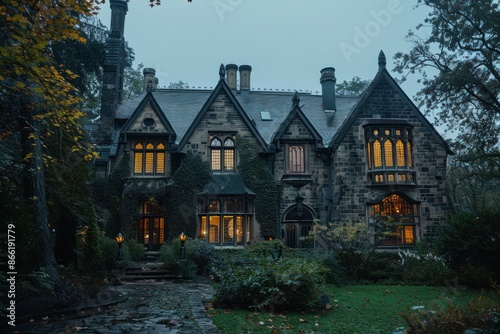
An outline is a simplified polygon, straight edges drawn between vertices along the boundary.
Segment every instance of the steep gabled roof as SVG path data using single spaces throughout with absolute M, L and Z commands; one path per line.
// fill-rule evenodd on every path
M 158 104 L 152 93 L 148 91 L 140 103 L 135 109 L 124 125 L 121 130 L 122 133 L 129 133 L 130 127 L 135 123 L 137 119 L 141 114 L 146 106 L 150 104 L 153 111 L 160 120 L 165 127 L 168 133 L 175 136 L 175 132 L 169 121 L 166 117 L 161 108 Z
M 226 94 L 232 104 L 260 145 L 263 150 L 267 152 L 268 148 L 266 143 L 258 131 L 255 125 L 250 118 L 243 109 L 235 97 L 225 80 L 221 78 L 211 94 L 190 126 L 184 135 L 179 144 L 179 149 L 182 150 L 184 146 L 187 142 L 201 121 L 205 116 L 211 106 L 219 94 L 222 93 Z
M 345 120 L 333 137 L 329 145 L 334 151 L 338 148 L 347 133 L 357 118 L 377 86 L 384 80 L 394 89 L 399 96 L 401 96 L 417 117 L 441 146 L 445 149 L 448 154 L 453 154 L 448 144 L 444 139 L 437 131 L 434 127 L 420 111 L 388 72 L 386 68 L 386 59 L 383 51 L 380 51 L 379 58 L 379 69 L 375 77 L 369 86 L 362 95 L 349 116 Z
M 303 124 L 316 141 L 317 145 L 322 145 L 322 137 L 314 127 L 306 116 L 301 109 L 299 105 L 300 100 L 299 95 L 296 91 L 292 99 L 292 103 L 293 103 L 291 111 L 285 119 L 280 125 L 273 136 L 272 142 L 280 140 L 283 135 L 292 122 L 295 117 L 298 117 Z

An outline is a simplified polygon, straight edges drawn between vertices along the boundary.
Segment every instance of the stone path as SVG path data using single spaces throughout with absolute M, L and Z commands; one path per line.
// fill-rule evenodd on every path
M 213 292 L 209 284 L 196 282 L 188 282 L 158 281 L 151 280 L 145 281 L 126 282 L 122 284 L 100 292 L 94 300 L 89 300 L 82 303 L 81 307 L 65 315 L 38 318 L 24 323 L 18 323 L 14 329 L 13 333 L 48 333 L 52 334 L 61 333 L 103 333 L 110 334 L 133 333 L 166 333 L 170 334 L 179 333 L 192 334 L 196 333 L 211 334 L 220 333 L 207 315 L 202 301 L 207 301 L 211 299 Z M 95 304 L 101 305 L 111 300 L 111 295 L 117 292 L 128 295 L 128 299 L 115 305 L 102 307 L 86 308 Z

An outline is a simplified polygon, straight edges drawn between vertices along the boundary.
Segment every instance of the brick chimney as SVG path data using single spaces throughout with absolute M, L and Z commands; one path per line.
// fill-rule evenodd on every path
M 252 69 L 253 68 L 249 65 L 241 65 L 240 67 L 239 65 L 240 79 L 240 90 L 243 91 L 250 91 L 250 77 Z
M 237 74 L 238 66 L 235 64 L 228 64 L 225 66 L 226 72 L 226 81 L 230 89 L 235 90 L 236 90 L 237 86 Z
M 143 71 L 144 79 L 143 83 L 143 87 L 145 91 L 153 91 L 157 88 L 158 82 L 158 78 L 155 77 L 155 73 L 156 73 L 155 69 L 151 68 L 144 68 Z
M 336 80 L 335 73 L 335 69 L 332 67 L 323 68 L 320 72 L 321 73 L 320 82 L 322 86 L 322 99 L 323 108 L 325 112 L 336 112 L 335 91 Z
M 105 56 L 103 68 L 103 85 L 101 99 L 101 111 L 99 135 L 99 140 L 101 144 L 107 144 L 111 142 L 111 134 L 114 128 L 114 118 L 117 107 L 122 102 L 123 80 L 123 76 L 125 64 L 125 50 L 124 33 L 125 17 L 128 10 L 128 6 L 126 0 L 110 0 L 111 14 L 111 25 L 110 34 L 106 42 L 105 51 Z

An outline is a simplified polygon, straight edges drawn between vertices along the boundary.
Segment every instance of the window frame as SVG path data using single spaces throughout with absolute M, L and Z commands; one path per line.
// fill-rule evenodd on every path
M 167 173 L 167 147 L 165 141 L 161 140 L 137 140 L 133 142 L 132 150 L 133 154 L 132 169 L 132 174 L 135 176 L 165 176 Z M 152 149 L 147 147 L 152 144 Z M 138 159 L 140 156 L 140 161 L 138 164 Z M 139 149 L 138 145 L 142 145 Z M 149 159 L 150 165 L 148 162 Z
M 385 185 L 407 185 L 411 186 L 416 185 L 416 173 L 414 165 L 413 140 L 413 125 L 405 121 L 397 120 L 384 120 L 378 119 L 376 122 L 373 120 L 368 121 L 363 125 L 365 138 L 365 152 L 367 172 L 367 181 L 370 186 Z
M 285 143 L 285 170 L 286 174 L 293 175 L 309 175 L 309 169 L 308 158 L 307 160 L 309 150 L 308 149 L 309 144 L 301 142 L 296 143 Z M 302 171 L 292 168 L 292 161 L 291 148 L 298 147 L 302 148 Z
M 200 226 L 198 238 L 217 246 L 244 246 L 250 243 L 252 239 L 252 222 L 254 213 L 253 206 L 253 199 L 242 196 L 215 196 L 210 198 L 204 197 L 198 199 L 198 217 Z
M 367 204 L 367 216 L 369 220 L 369 225 L 371 233 L 373 237 L 372 242 L 378 247 L 413 247 L 419 239 L 418 232 L 420 224 L 420 202 L 414 201 L 398 193 L 391 193 L 381 198 L 379 201 Z M 411 235 L 407 233 L 409 228 L 411 228 Z
M 237 163 L 237 159 L 236 140 L 234 134 L 230 134 L 212 133 L 209 137 L 209 144 L 208 142 L 210 167 L 212 172 L 219 173 L 232 173 L 236 172 Z M 214 161 L 215 157 L 215 152 L 219 152 L 218 155 L 217 162 Z M 217 140 L 220 144 L 214 145 Z M 231 145 L 227 144 L 231 142 Z

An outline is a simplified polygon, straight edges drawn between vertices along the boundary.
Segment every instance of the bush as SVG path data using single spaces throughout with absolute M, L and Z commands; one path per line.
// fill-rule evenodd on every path
M 130 257 L 132 261 L 139 261 L 143 259 L 144 257 L 145 252 L 145 248 L 143 244 L 139 244 L 136 240 L 132 239 L 131 239 L 127 241 L 126 240 L 125 246 L 128 250 Z
M 160 251 L 159 261 L 164 263 L 164 267 L 173 270 L 177 271 L 184 279 L 189 279 L 193 278 L 197 271 L 197 265 L 194 259 L 195 245 L 193 240 L 185 240 L 185 249 L 184 256 L 185 257 L 181 258 L 181 245 L 179 239 L 173 239 L 171 244 L 163 244 L 160 248 L 159 253 Z
M 256 245 L 253 249 L 248 249 L 236 256 L 229 254 L 221 260 L 216 270 L 219 281 L 216 288 L 215 301 L 221 306 L 231 306 L 248 307 L 258 309 L 267 309 L 273 312 L 277 309 L 289 310 L 294 309 L 304 309 L 319 305 L 320 288 L 324 282 L 325 268 L 316 262 L 297 257 L 293 258 L 284 258 L 274 259 L 275 253 L 263 252 L 268 255 L 255 256 L 257 253 L 261 253 L 262 249 L 269 249 L 269 245 L 274 248 L 274 244 Z
M 118 245 L 116 240 L 109 238 L 105 236 L 101 236 L 100 241 L 100 246 L 102 251 L 103 257 L 103 263 L 106 270 L 110 271 L 116 268 L 116 264 L 118 253 Z
M 493 212 L 484 212 L 477 215 L 472 213 L 462 213 L 449 217 L 446 224 L 437 229 L 434 243 L 438 255 L 442 256 L 452 269 L 455 270 L 462 283 L 477 286 L 485 287 L 489 285 L 489 278 L 493 278 L 500 277 L 500 238 L 500 217 L 499 213 Z
M 454 276 L 453 271 L 449 269 L 443 259 L 429 252 L 415 250 L 415 251 L 407 249 L 408 250 L 399 250 L 398 254 L 400 258 L 399 267 L 400 278 L 403 283 L 411 285 L 428 285 L 441 286 L 451 281 Z
M 493 297 L 478 297 L 470 299 L 466 306 L 449 304 L 443 308 L 434 306 L 429 310 L 422 309 L 410 311 L 401 315 L 409 327 L 406 332 L 410 334 L 412 333 L 427 334 L 447 334 L 464 333 L 467 329 L 471 329 L 473 333 L 480 333 L 491 334 L 500 332 L 500 297 L 498 294 Z
M 188 240 L 187 243 L 191 243 L 193 248 L 193 252 L 190 256 L 196 265 L 197 269 L 196 273 L 200 275 L 206 275 L 210 273 L 212 265 L 214 261 L 215 257 L 215 249 L 213 245 L 201 240 L 196 239 L 194 240 Z

